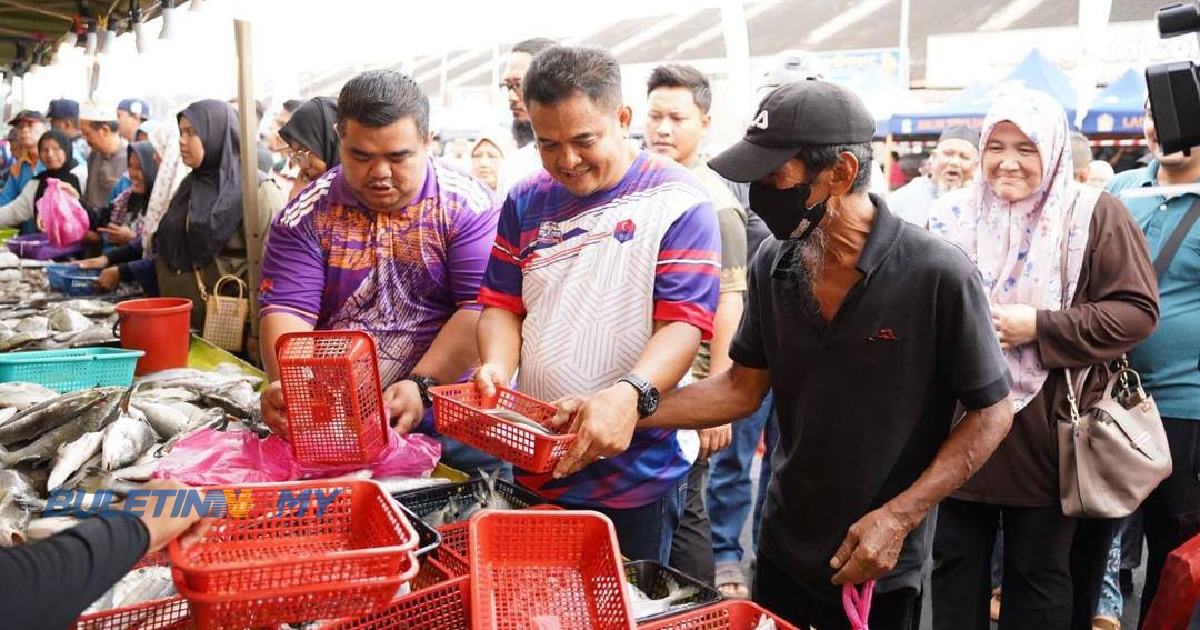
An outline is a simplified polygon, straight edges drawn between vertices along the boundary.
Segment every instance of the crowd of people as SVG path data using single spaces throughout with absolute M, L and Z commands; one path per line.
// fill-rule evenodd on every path
M 273 344 L 285 332 L 359 328 L 375 338 L 390 421 L 397 431 L 428 433 L 442 443 L 444 463 L 462 470 L 496 470 L 558 506 L 602 511 L 612 520 L 624 557 L 667 563 L 735 598 L 752 598 L 800 627 L 847 628 L 838 585 L 878 580 L 869 626 L 877 630 L 918 628 L 927 590 L 935 628 L 1116 628 L 1144 538 L 1148 547 L 1142 614 L 1154 599 L 1166 555 L 1200 531 L 1200 366 L 1200 227 L 1188 223 L 1200 210 L 1200 153 L 1163 155 L 1147 104 L 1147 166 L 1116 174 L 1069 125 L 1061 104 L 1043 93 L 1018 88 L 996 98 L 980 129 L 953 127 L 942 133 L 921 175 L 889 194 L 880 194 L 874 118 L 852 90 L 817 78 L 784 75 L 768 88 L 743 139 L 715 156 L 705 152 L 713 95 L 707 76 L 687 65 L 654 68 L 645 90 L 645 138 L 630 139 L 634 111 L 622 100 L 620 66 L 608 52 L 538 38 L 513 46 L 503 80 L 513 118 L 509 136 L 480 135 L 462 148 L 462 165 L 434 154 L 428 99 L 413 79 L 396 71 L 365 71 L 348 81 L 337 96 L 286 102 L 263 149 L 286 158 L 261 165 L 256 186 L 261 225 L 268 225 L 259 288 L 262 361 L 271 384 L 262 399 L 263 420 L 286 437 L 287 416 Z M 50 105 L 50 131 L 41 112 L 23 111 L 13 119 L 12 156 L 0 194 L 0 223 L 37 231 L 37 201 L 51 177 L 73 189 L 93 219 L 86 267 L 101 269 L 100 286 L 136 281 L 147 294 L 192 298 L 193 328 L 204 322 L 204 295 L 223 274 L 245 275 L 246 251 L 238 112 L 224 100 L 201 100 L 180 111 L 173 125 L 150 125 L 148 104 L 132 98 L 113 111 L 60 99 Z M 1128 519 L 1069 515 L 1062 507 L 1057 426 L 1100 398 L 1117 364 L 1134 368 L 1161 412 L 1175 470 Z M 487 397 L 508 386 L 559 407 L 558 423 L 578 436 L 552 474 L 523 471 L 434 431 L 429 388 L 469 380 Z M 749 475 L 759 442 L 767 447 L 755 497 Z M 739 542 L 749 525 L 753 550 Z

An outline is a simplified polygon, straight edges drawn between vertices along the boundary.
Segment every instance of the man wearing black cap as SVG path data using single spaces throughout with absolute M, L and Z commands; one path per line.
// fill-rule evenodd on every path
M 928 220 L 929 209 L 937 198 L 947 192 L 964 187 L 973 179 L 979 162 L 979 131 L 961 125 L 947 128 L 940 136 L 936 147 L 930 157 L 930 173 L 928 177 L 917 177 L 901 188 L 892 193 L 887 200 L 890 208 L 898 217 L 924 228 Z
M 90 151 L 87 141 L 82 136 L 79 115 L 80 107 L 77 101 L 65 98 L 61 98 L 50 101 L 47 115 L 53 128 L 63 132 L 71 139 L 75 160 L 81 164 L 86 164 Z
M 776 237 L 763 243 L 750 267 L 748 305 L 730 353 L 734 365 L 725 372 L 666 394 L 658 412 L 642 421 L 640 427 L 701 428 L 719 425 L 754 410 L 769 387 L 774 392 L 779 434 L 762 521 L 754 599 L 800 627 L 847 628 L 837 585 L 879 580 L 869 623 L 874 630 L 918 627 L 922 572 L 933 533 L 928 513 L 986 460 L 1008 431 L 1012 418 L 1008 371 L 991 323 L 987 298 L 973 264 L 961 251 L 892 215 L 881 197 L 866 194 L 874 121 L 858 97 L 843 87 L 817 79 L 784 84 L 765 98 L 744 139 L 709 163 L 727 179 L 752 182 L 749 201 Z
M 44 130 L 45 117 L 39 111 L 23 110 L 8 122 L 16 131 L 11 148 L 13 159 L 11 166 L 2 176 L 4 184 L 0 191 L 0 205 L 6 205 L 18 197 L 27 182 L 43 169 L 38 156 L 37 142 Z

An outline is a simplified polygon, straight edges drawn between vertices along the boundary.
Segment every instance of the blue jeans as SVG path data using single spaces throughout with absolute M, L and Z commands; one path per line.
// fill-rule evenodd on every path
M 1107 563 L 1105 575 L 1101 586 L 1100 595 L 1096 610 L 1096 615 L 1121 619 L 1123 610 L 1123 597 L 1120 589 L 1118 575 L 1120 570 L 1122 545 L 1122 537 L 1118 530 L 1118 535 L 1114 537 Z
M 513 480 L 512 465 L 497 458 L 465 444 L 436 432 L 432 427 L 423 424 L 414 431 L 432 437 L 442 445 L 442 452 L 440 462 L 470 476 L 477 476 L 481 470 L 490 472 L 499 469 L 500 473 L 500 478 L 510 482 Z
M 601 508 L 578 506 L 562 503 L 558 504 L 568 509 L 591 509 L 605 514 L 612 522 L 617 535 L 621 555 L 630 560 L 652 560 L 664 565 L 668 564 L 673 535 L 679 525 L 687 493 L 687 475 L 659 499 L 642 507 L 625 509 Z
M 740 541 L 741 531 L 751 510 L 752 486 L 750 479 L 751 464 L 761 436 L 766 430 L 767 450 L 760 472 L 758 496 L 753 503 L 752 544 L 756 553 L 759 531 L 760 515 L 770 476 L 769 454 L 773 451 L 776 438 L 773 416 L 773 396 L 769 391 L 758 409 L 749 416 L 733 423 L 731 445 L 710 458 L 710 474 L 707 491 L 707 506 L 711 523 L 714 559 L 717 564 L 742 561 L 744 553 Z

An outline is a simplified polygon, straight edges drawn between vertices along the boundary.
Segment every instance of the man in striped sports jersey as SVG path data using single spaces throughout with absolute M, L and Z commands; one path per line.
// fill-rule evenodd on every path
M 636 150 L 626 138 L 632 112 L 621 104 L 619 64 L 608 54 L 594 49 L 554 47 L 536 56 L 523 80 L 524 96 L 545 170 L 515 185 L 502 206 L 497 236 L 479 298 L 484 307 L 478 332 L 482 365 L 476 379 L 485 397 L 517 375 L 519 390 L 544 401 L 570 399 L 576 442 L 551 475 L 516 471 L 516 481 L 547 499 L 566 507 L 596 509 L 610 516 L 616 528 L 623 556 L 666 562 L 686 486 L 685 478 L 699 448 L 693 433 L 686 445 L 673 430 L 634 431 L 635 423 L 655 410 L 660 389 L 670 389 L 685 376 L 702 339 L 710 338 L 720 279 L 720 240 L 716 213 L 703 186 L 686 169 L 669 160 Z

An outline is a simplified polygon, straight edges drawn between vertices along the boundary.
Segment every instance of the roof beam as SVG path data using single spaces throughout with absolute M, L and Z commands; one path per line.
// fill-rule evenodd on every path
M 0 0 L 0 5 L 3 5 L 29 11 L 58 19 L 64 20 L 69 22 L 73 22 L 74 16 L 40 7 L 16 0 Z

